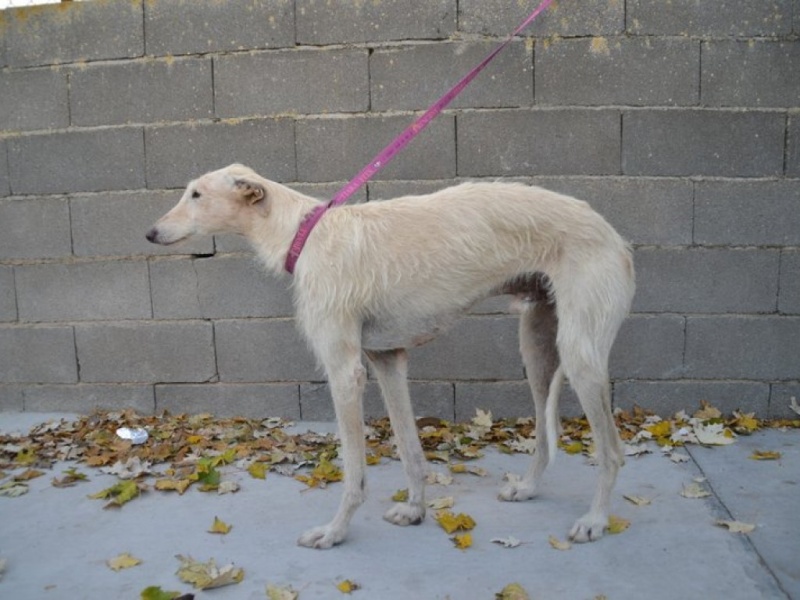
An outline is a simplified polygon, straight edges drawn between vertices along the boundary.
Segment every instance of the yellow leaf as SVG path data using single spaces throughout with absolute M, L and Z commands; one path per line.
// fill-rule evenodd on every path
M 191 558 L 177 555 L 177 558 L 181 561 L 181 565 L 176 573 L 181 580 L 192 585 L 197 589 L 210 589 L 241 582 L 244 577 L 243 569 L 237 568 L 232 564 L 218 568 L 213 558 L 206 563 L 202 563 Z
M 266 587 L 267 596 L 269 600 L 297 600 L 299 597 L 299 593 L 291 588 L 291 586 L 285 588 L 269 584 Z
M 456 548 L 464 550 L 472 546 L 472 538 L 470 533 L 465 533 L 461 534 L 457 534 L 452 538 L 451 538 L 454 543 Z
M 109 508 L 120 507 L 131 500 L 139 496 L 141 492 L 139 485 L 133 480 L 120 481 L 120 482 L 95 494 L 90 495 L 89 498 L 94 499 L 110 499 L 110 502 L 103 508 Z
M 766 451 L 754 450 L 749 458 L 755 460 L 776 460 L 781 458 L 782 454 L 778 451 Z
M 618 534 L 623 532 L 628 529 L 630 525 L 630 521 L 620 517 L 614 515 L 610 515 L 608 522 L 608 534 Z
M 400 489 L 390 498 L 396 502 L 408 502 L 408 489 Z
M 431 508 L 437 511 L 453 507 L 455 502 L 454 497 L 450 496 L 446 497 L 441 497 L 433 499 L 427 502 L 427 505 Z
M 670 436 L 671 432 L 672 426 L 670 421 L 665 420 L 654 424 L 650 425 L 644 427 L 644 429 L 652 434 L 656 439 Z
M 435 519 L 445 531 L 449 534 L 453 533 L 458 530 L 462 530 L 467 531 L 473 529 L 476 525 L 475 521 L 470 516 L 463 513 L 455 514 L 448 510 L 437 511 Z
M 15 481 L 27 481 L 44 475 L 44 472 L 34 469 L 29 468 L 20 474 L 14 476 L 13 479 Z
M 486 470 L 480 467 L 469 465 L 462 463 L 454 464 L 449 466 L 450 472 L 457 474 L 462 474 L 466 473 L 475 475 L 480 477 L 484 477 L 488 474 Z
M 760 424 L 754 413 L 741 413 L 735 410 L 733 414 L 735 418 L 731 424 L 738 433 L 747 434 L 754 432 L 759 428 Z
M 192 480 L 188 479 L 179 480 L 175 479 L 160 479 L 155 482 L 154 488 L 161 491 L 177 491 L 181 496 L 193 482 Z
M 107 561 L 107 566 L 114 571 L 125 569 L 141 564 L 141 560 L 127 553 L 123 553 Z
M 513 583 L 505 586 L 500 592 L 495 595 L 495 600 L 530 600 L 530 597 L 524 588 L 519 583 Z
M 182 595 L 177 591 L 165 591 L 160 588 L 160 586 L 150 586 L 141 591 L 140 600 L 173 600 Z
M 623 495 L 623 498 L 627 500 L 633 504 L 637 506 L 643 506 L 650 505 L 652 501 L 651 500 L 641 496 L 631 495 Z
M 556 537 L 551 535 L 548 539 L 549 543 L 554 549 L 564 551 L 571 549 L 572 545 L 569 541 L 559 541 Z
M 583 445 L 581 441 L 574 441 L 567 444 L 563 444 L 562 447 L 565 452 L 572 455 L 581 453 L 583 450 Z
M 349 594 L 356 590 L 360 589 L 360 585 L 350 580 L 345 580 L 336 585 L 336 586 L 339 591 L 346 594 Z
M 716 520 L 716 525 L 727 528 L 730 531 L 734 533 L 742 533 L 746 534 L 751 532 L 757 527 L 753 524 L 750 524 L 737 521 Z
M 224 535 L 230 532 L 232 526 L 225 523 L 217 517 L 215 515 L 214 521 L 211 527 L 208 531 L 209 533 L 220 534 Z
M 722 415 L 721 411 L 711 405 L 706 401 L 701 401 L 701 409 L 696 412 L 693 416 L 696 418 L 703 420 L 719 419 Z
M 266 478 L 267 467 L 266 463 L 260 462 L 255 462 L 247 468 L 249 474 L 254 478 L 262 480 Z

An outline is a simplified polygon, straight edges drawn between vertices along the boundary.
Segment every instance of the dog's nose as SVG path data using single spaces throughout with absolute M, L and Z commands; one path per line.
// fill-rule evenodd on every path
M 146 237 L 147 240 L 152 243 L 157 243 L 156 241 L 158 236 L 158 232 L 156 228 L 154 227 L 147 232 Z

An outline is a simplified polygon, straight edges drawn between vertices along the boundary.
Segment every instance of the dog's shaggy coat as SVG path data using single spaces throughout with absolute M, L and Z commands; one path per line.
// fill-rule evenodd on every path
M 599 539 L 607 526 L 609 497 L 624 456 L 611 411 L 608 360 L 613 341 L 628 312 L 634 292 L 634 272 L 630 249 L 614 229 L 584 202 L 539 188 L 513 183 L 466 183 L 431 194 L 330 209 L 312 232 L 296 265 L 293 288 L 298 320 L 316 356 L 328 375 L 340 433 L 345 474 L 343 498 L 333 521 L 301 535 L 299 544 L 324 549 L 344 541 L 352 515 L 365 498 L 365 445 L 361 399 L 366 377 L 361 357 L 363 349 L 378 378 L 408 481 L 409 501 L 395 504 L 384 518 L 402 526 L 421 522 L 425 513 L 424 488 L 425 460 L 418 438 L 407 385 L 407 349 L 430 341 L 477 301 L 497 294 L 514 294 L 524 300 L 519 329 L 520 348 L 536 409 L 536 451 L 527 475 L 501 489 L 500 498 L 517 502 L 535 496 L 539 479 L 556 449 L 558 400 L 564 376 L 569 380 L 592 427 L 600 473 L 597 489 L 589 511 L 576 522 L 569 535 L 575 542 Z M 290 244 L 304 216 L 320 202 L 262 177 L 242 165 L 233 165 L 192 180 L 178 204 L 146 234 L 153 243 L 171 244 L 198 234 L 236 233 L 245 236 L 269 271 L 281 273 Z

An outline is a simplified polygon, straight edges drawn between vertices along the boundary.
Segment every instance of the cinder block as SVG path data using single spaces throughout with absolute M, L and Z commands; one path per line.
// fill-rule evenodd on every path
M 693 187 L 691 182 L 679 179 L 666 179 L 602 177 L 535 177 L 532 182 L 548 189 L 576 197 L 586 201 L 610 222 L 625 239 L 634 244 L 653 245 L 687 245 L 692 243 Z
M 265 177 L 278 181 L 296 181 L 294 145 L 294 124 L 288 119 L 255 120 L 156 127 L 148 127 L 145 132 L 145 142 L 147 154 L 147 186 L 152 189 L 169 188 L 183 188 L 191 180 L 209 171 L 218 169 L 235 162 L 243 163 L 255 169 Z
M 67 77 L 66 72 L 47 69 L 44 70 L 10 71 L 0 71 L 0 130 L 14 131 L 63 128 L 69 126 L 69 113 L 70 109 L 68 97 Z
M 0 383 L 77 383 L 78 375 L 73 328 L 64 326 L 42 327 L 0 327 Z
M 644 106 L 675 105 L 697 105 L 699 98 L 700 49 L 697 40 L 666 38 L 593 37 L 572 39 L 557 39 L 537 45 L 535 66 L 536 86 L 536 104 L 575 105 L 621 105 Z
M 409 388 L 413 410 L 416 417 L 436 417 L 450 421 L 454 419 L 454 396 L 452 383 L 428 382 L 418 382 L 410 381 Z M 306 383 L 300 385 L 302 419 L 313 421 L 335 421 L 335 411 L 328 384 L 324 383 Z M 364 418 L 368 420 L 386 417 L 387 413 L 377 381 L 369 381 L 366 385 L 364 395 Z
M 294 2 L 290 0 L 227 0 L 223 2 L 197 2 L 193 0 L 158 0 L 145 2 L 145 13 L 146 53 L 152 55 L 167 55 L 200 54 L 211 52 L 224 52 L 264 48 L 276 48 L 294 46 Z
M 297 329 L 293 320 L 285 319 L 272 319 L 270 320 L 228 320 L 215 322 L 215 337 L 220 378 L 224 382 L 247 382 L 318 381 L 322 378 L 321 372 L 316 369 L 315 359 Z
M 523 378 L 523 369 L 519 352 L 518 331 L 518 319 L 510 316 L 471 316 L 462 319 L 450 330 L 429 344 L 416 348 L 409 353 L 409 378 L 425 380 L 519 380 Z
M 13 267 L 0 265 L 0 321 L 13 321 L 17 320 L 17 315 L 16 296 Z
M 700 379 L 733 379 L 800 380 L 800 363 L 797 359 L 800 348 L 800 318 L 781 316 L 721 316 L 717 317 L 687 317 L 686 368 L 687 376 Z
M 296 0 L 297 43 L 315 45 L 418 39 L 446 39 L 456 30 L 456 3 L 452 0 L 430 0 L 414 4 L 412 9 L 406 0 L 384 0 L 380 2 L 341 2 L 333 3 L 320 0 Z
M 490 410 L 494 418 L 512 418 L 531 417 L 535 416 L 535 409 L 529 385 L 524 382 L 456 382 L 455 387 L 456 414 L 454 419 L 458 422 L 465 422 L 475 417 L 477 409 L 484 410 Z M 582 415 L 582 410 L 575 394 L 566 385 L 559 406 L 559 412 L 560 416 L 576 417 Z
M 115 256 L 194 254 L 214 254 L 214 242 L 212 236 L 199 236 L 188 241 L 168 246 L 153 244 L 146 240 L 145 235 L 156 221 L 175 205 L 182 195 L 181 191 L 140 191 L 105 194 L 77 195 L 69 198 L 73 251 L 76 256 L 98 257 Z
M 457 118 L 458 134 L 458 176 L 557 175 L 564 174 L 615 175 L 620 173 L 620 114 L 614 110 L 500 110 L 459 114 Z
M 33 259 L 65 257 L 71 255 L 70 221 L 68 201 L 62 198 L 36 198 L 23 200 L 17 199 L 8 199 L 0 201 L 0 259 Z
M 214 117 L 214 104 L 211 60 L 203 58 L 154 60 L 86 66 L 76 69 L 70 74 L 70 110 L 73 125 L 88 126 L 187 120 Z
M 614 383 L 615 406 L 629 411 L 635 405 L 667 418 L 682 410 L 690 414 L 700 408 L 701 401 L 707 401 L 728 415 L 736 410 L 755 413 L 760 419 L 768 416 L 770 388 L 769 383 L 734 381 L 736 382 L 722 381 L 715 382 L 707 381 L 622 381 Z
M 0 413 L 5 412 L 20 412 L 24 410 L 24 396 L 23 391 L 24 387 L 20 385 L 6 385 L 0 384 Z
M 796 76 L 800 69 L 800 46 L 797 42 L 759 41 L 719 41 L 705 41 L 702 46 L 702 100 L 704 105 L 720 106 L 773 107 L 797 107 L 800 96 L 800 77 Z
M 776 311 L 780 252 L 776 250 L 657 248 L 637 250 L 635 254 L 637 277 L 637 291 L 633 306 L 634 312 L 711 313 L 768 313 Z
M 7 64 L 13 67 L 23 67 L 74 62 L 137 57 L 142 55 L 144 50 L 143 10 L 141 2 L 111 2 L 67 3 L 17 8 L 4 11 Z
M 655 0 L 630 0 L 627 4 L 627 28 L 630 33 L 641 35 L 675 35 L 704 37 L 737 36 L 767 36 L 784 35 L 791 32 L 791 23 L 792 6 L 791 0 L 770 0 L 762 2 L 752 2 L 748 0 L 738 0 L 722 3 L 697 2 L 696 0 L 676 0 L 666 3 Z
M 5 140 L 0 140 L 0 198 L 10 194 L 10 185 L 8 169 L 8 160 L 7 145 Z
M 57 194 L 81 192 L 137 189 L 145 187 L 144 170 L 144 142 L 141 128 L 122 128 L 118 129 L 86 130 L 25 136 L 8 140 L 10 175 L 13 194 Z
M 778 308 L 779 312 L 785 314 L 800 314 L 800 251 L 796 250 L 784 249 L 781 254 L 780 277 Z
M 695 184 L 695 212 L 694 239 L 695 243 L 711 245 L 780 245 L 795 246 L 800 245 L 800 185 L 796 182 L 787 180 L 769 181 L 739 181 L 700 181 Z
M 620 33 L 625 29 L 625 5 L 621 2 L 610 2 L 602 0 L 586 0 L 572 4 L 555 3 L 538 17 L 522 35 L 571 37 L 593 35 L 612 35 Z M 505 0 L 459 0 L 459 31 L 497 36 L 505 36 L 511 33 L 535 7 L 536 3 L 510 3 Z
M 300 402 L 298 384 L 283 384 L 252 385 L 246 384 L 168 384 L 156 386 L 156 407 L 157 411 L 166 410 L 172 413 L 187 413 L 191 414 L 210 413 L 220 417 L 243 417 L 255 419 L 278 417 L 286 419 L 300 419 Z
M 198 317 L 203 318 L 292 317 L 294 313 L 291 295 L 285 283 L 266 273 L 253 257 L 232 256 L 178 261 L 159 261 L 151 263 L 150 274 L 153 291 L 153 304 L 154 316 L 161 319 Z
M 750 111 L 686 110 L 628 111 L 623 113 L 622 165 L 624 175 L 688 176 L 697 175 L 735 177 L 764 177 L 782 175 L 783 169 L 785 115 L 769 112 Z
M 141 414 L 152 414 L 155 409 L 153 385 L 79 384 L 77 385 L 46 385 L 28 386 L 24 387 L 25 410 L 46 412 L 53 411 L 87 414 L 96 410 L 116 410 L 131 409 Z
M 683 377 L 684 373 L 683 361 L 685 324 L 684 317 L 675 315 L 659 315 L 655 316 L 633 315 L 623 323 L 611 353 L 609 370 L 612 379 L 674 379 Z
M 26 265 L 15 267 L 20 320 L 29 322 L 150 318 L 152 314 L 147 269 L 145 261 L 113 261 L 70 264 L 52 264 Z
M 336 49 L 332 50 L 296 50 L 292 52 L 271 52 L 255 54 L 231 54 L 215 58 L 214 71 L 214 90 L 216 115 L 223 118 L 253 115 L 306 114 L 368 111 L 370 104 L 368 54 L 367 49 Z
M 371 111 L 425 109 L 482 60 L 497 45 L 492 42 L 460 42 L 406 46 L 391 48 L 377 48 L 370 56 Z M 450 104 L 451 108 L 480 107 L 486 108 L 530 106 L 533 102 L 533 71 L 532 48 L 521 42 L 513 42 Z
M 788 124 L 786 160 L 786 175 L 789 177 L 800 177 L 800 116 L 793 116 L 789 117 Z
M 797 413 L 791 409 L 792 398 L 796 403 L 800 403 L 800 384 L 794 383 L 775 383 L 771 385 L 771 393 L 769 407 L 768 417 L 774 419 L 797 419 Z
M 358 172 L 367 162 L 414 121 L 411 116 L 373 117 L 358 117 L 345 118 L 323 118 L 298 121 L 296 125 L 298 180 L 310 182 L 348 180 Z M 409 147 L 381 172 L 374 179 L 447 179 L 455 176 L 455 125 L 453 116 L 442 115 L 430 124 Z
M 131 322 L 77 325 L 75 333 L 82 382 L 103 383 L 203 382 L 215 379 L 216 373 L 213 332 L 211 322 Z

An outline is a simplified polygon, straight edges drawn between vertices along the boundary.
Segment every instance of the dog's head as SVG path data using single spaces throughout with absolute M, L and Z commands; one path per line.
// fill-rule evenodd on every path
M 249 168 L 239 164 L 233 164 L 222 169 L 210 172 L 189 183 L 183 195 L 176 206 L 155 223 L 145 236 L 150 242 L 165 245 L 173 244 L 197 235 L 209 235 L 225 233 L 244 234 L 249 223 L 253 222 L 252 210 L 263 212 L 266 208 L 267 192 L 266 181 Z

